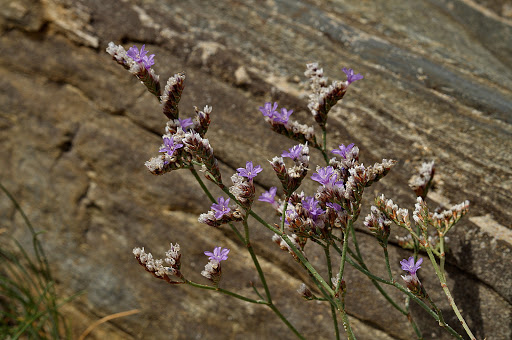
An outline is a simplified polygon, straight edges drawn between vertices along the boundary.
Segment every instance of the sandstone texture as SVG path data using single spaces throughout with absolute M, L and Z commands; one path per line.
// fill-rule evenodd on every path
M 344 99 L 329 113 L 329 148 L 355 142 L 366 165 L 391 157 L 399 162 L 389 175 L 366 192 L 367 211 L 375 196 L 383 193 L 404 208 L 414 210 L 415 196 L 406 183 L 422 161 L 436 161 L 436 183 L 427 200 L 431 207 L 471 200 L 470 212 L 449 234 L 447 266 L 448 284 L 477 339 L 512 339 L 512 194 L 512 6 L 505 0 L 322 1 L 318 0 L 198 1 L 2 0 L 0 6 L 0 180 L 19 201 L 36 228 L 46 233 L 40 237 L 48 254 L 59 292 L 65 297 L 81 291 L 85 293 L 64 308 L 76 336 L 100 317 L 136 308 L 141 313 L 100 325 L 89 339 L 295 339 L 269 309 L 185 286 L 172 286 L 147 274 L 135 261 L 131 249 L 141 246 L 161 258 L 171 242 L 181 244 L 183 269 L 189 278 L 206 284 L 200 273 L 207 261 L 202 252 L 218 245 L 232 249 L 224 267 L 223 287 L 255 298 L 250 282 L 261 287 L 248 252 L 228 228 L 215 229 L 197 222 L 198 215 L 209 210 L 210 203 L 187 170 L 154 177 L 143 164 L 158 152 L 166 120 L 156 99 L 104 51 L 110 41 L 127 47 L 144 44 L 154 56 L 163 87 L 172 74 L 185 70 L 187 77 L 180 109 L 183 117 L 191 117 L 195 107 L 213 106 L 212 121 L 208 135 L 226 180 L 250 159 L 265 169 L 256 179 L 258 194 L 279 183 L 267 161 L 295 143 L 271 131 L 257 108 L 269 100 L 294 111 L 297 121 L 314 124 L 307 107 L 306 63 L 319 61 L 329 79 L 346 80 L 342 67 L 351 67 L 366 78 L 353 84 Z M 299 266 L 271 241 L 272 232 L 251 221 L 252 242 L 269 280 L 274 300 L 285 316 L 308 338 L 333 339 L 332 320 L 325 304 L 303 301 L 295 290 L 309 279 Z M 406 318 L 389 306 L 365 276 L 348 266 L 346 274 L 348 288 L 347 305 L 354 330 L 360 339 L 414 339 Z M 0 196 L 0 242 L 12 235 L 29 249 L 32 240 L 10 201 Z M 427 260 L 419 275 L 451 325 L 464 335 Z M 371 268 L 384 276 L 386 272 L 378 243 L 363 229 L 363 215 L 356 224 L 362 251 Z M 420 307 L 411 306 L 426 339 L 450 338 Z M 392 230 L 390 253 L 395 278 L 400 281 L 399 261 L 410 253 L 398 247 L 393 235 L 404 235 L 395 225 Z M 267 205 L 257 201 L 254 209 L 270 221 L 278 222 Z M 322 269 L 322 251 L 310 246 L 309 258 Z M 307 179 L 301 189 L 313 195 L 316 184 Z M 390 294 L 402 302 L 401 292 L 389 289 Z M 322 164 L 319 154 L 313 154 L 312 164 Z M 216 197 L 222 192 L 208 184 Z

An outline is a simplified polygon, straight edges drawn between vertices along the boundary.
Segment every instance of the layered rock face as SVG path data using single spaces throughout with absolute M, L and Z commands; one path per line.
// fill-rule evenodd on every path
M 256 179 L 258 194 L 279 183 L 267 161 L 295 143 L 270 131 L 257 108 L 269 100 L 294 111 L 296 120 L 314 125 L 307 107 L 307 80 L 303 74 L 306 62 L 319 62 L 330 80 L 346 78 L 341 69 L 349 66 L 366 77 L 351 86 L 344 99 L 329 113 L 328 148 L 355 142 L 365 165 L 387 158 L 399 160 L 391 173 L 366 193 L 367 209 L 381 192 L 411 212 L 416 199 L 406 183 L 422 161 L 436 161 L 436 182 L 427 200 L 432 207 L 471 201 L 470 212 L 449 234 L 446 271 L 454 297 L 478 339 L 511 339 L 512 310 L 512 239 L 510 202 L 512 183 L 512 7 L 508 1 L 461 0 L 397 1 L 309 1 L 299 0 L 249 1 L 116 1 L 16 0 L 3 3 L 0 18 L 0 108 L 0 180 L 18 199 L 36 228 L 47 232 L 41 237 L 62 297 L 84 290 L 85 294 L 64 308 L 76 335 L 102 316 L 136 308 L 142 312 L 98 327 L 90 339 L 220 339 L 294 339 L 293 335 L 266 307 L 248 304 L 222 295 L 180 286 L 171 286 L 148 275 L 133 257 L 132 248 L 140 245 L 161 258 L 171 242 L 182 245 L 182 270 L 192 279 L 205 283 L 200 273 L 207 261 L 203 252 L 220 245 L 231 249 L 229 260 L 223 264 L 223 287 L 254 296 L 251 281 L 261 288 L 248 252 L 227 227 L 214 228 L 198 223 L 198 216 L 209 209 L 209 202 L 188 170 L 154 177 L 143 164 L 158 152 L 167 120 L 155 98 L 104 51 L 110 41 L 127 47 L 144 44 L 155 56 L 155 68 L 163 83 L 174 74 L 185 70 L 187 77 L 180 108 L 182 117 L 192 117 L 195 107 L 213 106 L 209 138 L 226 180 L 249 160 L 265 169 Z M 303 301 L 296 292 L 301 282 L 310 282 L 300 267 L 271 241 L 272 233 L 251 221 L 252 241 L 268 279 L 277 306 L 307 338 L 333 339 L 330 312 L 323 304 Z M 389 306 L 367 278 L 349 266 L 346 273 L 347 307 L 356 334 L 362 339 L 410 339 L 414 336 L 405 317 Z M 464 334 L 427 260 L 419 273 L 432 298 L 437 301 L 449 324 Z M 31 240 L 10 201 L 0 198 L 0 228 L 30 248 Z M 361 217 L 357 224 L 361 250 L 372 270 L 386 276 L 379 243 L 364 230 Z M 413 304 L 412 311 L 427 339 L 450 338 L 421 308 Z M 398 247 L 394 237 L 404 232 L 393 226 L 390 247 L 393 276 L 400 281 L 400 261 L 411 253 Z M 309 258 L 324 273 L 322 252 L 312 245 L 307 248 Z M 274 224 L 279 222 L 268 205 L 257 202 L 254 209 Z M 311 196 L 315 191 L 315 183 L 307 179 L 301 188 Z M 389 289 L 390 295 L 402 302 L 402 293 Z M 322 164 L 321 156 L 313 154 L 311 164 Z M 217 197 L 222 192 L 207 184 Z

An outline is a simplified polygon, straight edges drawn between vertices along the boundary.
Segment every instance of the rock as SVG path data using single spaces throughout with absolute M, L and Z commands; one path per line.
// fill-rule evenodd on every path
M 250 282 L 263 292 L 249 254 L 228 227 L 214 229 L 198 223 L 197 218 L 211 206 L 192 176 L 185 170 L 155 177 L 145 169 L 144 162 L 158 153 L 166 120 L 155 97 L 104 52 L 109 40 L 127 47 L 144 44 L 155 57 L 155 68 L 163 85 L 175 73 L 185 71 L 187 76 L 180 106 L 181 117 L 192 117 L 194 107 L 214 106 L 209 135 L 225 181 L 249 159 L 265 169 L 256 179 L 258 193 L 279 184 L 267 161 L 295 143 L 270 131 L 257 108 L 269 100 L 294 111 L 295 118 L 303 123 L 313 124 L 307 106 L 305 64 L 318 60 L 330 80 L 345 79 L 342 67 L 351 67 L 366 78 L 353 84 L 344 99 L 329 114 L 328 147 L 356 142 L 365 166 L 389 157 L 399 162 L 386 178 L 367 190 L 365 210 L 357 223 L 357 235 L 366 261 L 379 275 L 386 276 L 378 243 L 369 236 L 361 222 L 375 196 L 382 193 L 412 212 L 416 200 L 406 183 L 421 161 L 436 161 L 436 183 L 427 200 L 431 208 L 471 200 L 470 212 L 449 234 L 447 266 L 448 285 L 478 339 L 509 339 L 512 335 L 510 325 L 512 297 L 510 203 L 511 178 L 512 38 L 507 1 L 452 1 L 308 2 L 295 0 L 228 2 L 185 1 L 174 4 L 169 2 L 29 0 L 14 0 L 5 5 L 0 17 L 0 43 L 4 51 L 0 57 L 0 140 L 0 180 L 12 192 L 42 235 L 59 291 L 64 297 L 85 289 L 85 294 L 67 306 L 65 314 L 74 320 L 73 336 L 77 338 L 87 326 L 103 316 L 137 308 L 142 312 L 98 327 L 90 338 L 202 338 L 295 338 L 270 310 L 214 293 L 168 284 L 147 274 L 130 253 L 138 245 L 162 258 L 170 242 L 181 244 L 183 269 L 189 278 L 206 284 L 200 273 L 207 261 L 203 252 L 219 245 L 230 248 L 230 258 L 223 267 L 222 286 L 255 298 Z M 301 282 L 311 283 L 305 272 L 270 240 L 272 233 L 251 221 L 251 239 L 265 272 L 277 306 L 307 338 L 332 339 L 333 335 L 329 310 L 321 303 L 302 301 L 296 291 Z M 359 339 L 412 339 L 406 318 L 388 306 L 366 277 L 349 266 L 347 270 L 347 308 Z M 0 225 L 30 250 L 31 239 L 9 201 L 2 198 L 0 202 Z M 420 277 L 454 329 L 462 332 L 429 265 L 424 265 Z M 427 340 L 449 338 L 420 307 L 412 305 L 412 312 Z M 410 255 L 392 240 L 390 249 L 394 278 L 401 279 L 398 261 Z M 308 256 L 324 275 L 323 252 L 308 244 Z M 255 210 L 274 224 L 279 221 L 265 203 L 255 202 Z M 301 189 L 312 195 L 316 190 L 314 182 L 307 180 Z M 404 300 L 398 291 L 386 288 L 396 300 Z M 313 153 L 312 164 L 322 164 L 322 157 Z M 206 183 L 217 198 L 222 192 Z M 395 226 L 391 235 L 404 235 Z

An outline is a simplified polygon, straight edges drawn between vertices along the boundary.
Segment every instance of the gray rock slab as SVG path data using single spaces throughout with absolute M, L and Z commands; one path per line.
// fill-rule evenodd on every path
M 259 283 L 249 255 L 228 228 L 213 229 L 197 222 L 197 217 L 211 205 L 187 170 L 155 177 L 144 168 L 144 162 L 157 153 L 166 121 L 154 96 L 104 52 L 109 40 L 126 47 L 144 44 L 155 57 L 162 84 L 174 73 L 187 71 L 186 87 L 179 107 L 184 117 L 192 115 L 194 106 L 213 105 L 212 122 L 208 135 L 226 180 L 249 159 L 265 169 L 256 179 L 258 193 L 278 183 L 267 161 L 295 143 L 270 131 L 257 108 L 268 100 L 293 110 L 297 120 L 313 124 L 307 109 L 307 83 L 303 73 L 307 62 L 319 61 L 330 79 L 346 79 L 341 67 L 351 67 L 366 78 L 353 84 L 342 102 L 329 113 L 329 148 L 353 142 L 359 146 L 364 165 L 389 157 L 399 162 L 385 179 L 367 190 L 366 209 L 381 192 L 412 212 L 415 199 L 406 182 L 422 161 L 436 160 L 436 184 L 427 201 L 433 206 L 471 201 L 470 212 L 449 235 L 447 267 L 448 285 L 478 339 L 510 339 L 512 335 L 511 175 L 512 153 L 512 10 L 507 1 L 277 1 L 118 1 L 16 0 L 2 3 L 0 14 L 0 181 L 15 195 L 38 230 L 47 231 L 42 237 L 60 293 L 67 296 L 82 290 L 86 293 L 65 309 L 71 320 L 75 337 L 102 316 L 137 308 L 140 314 L 115 320 L 93 331 L 90 338 L 135 339 L 228 339 L 294 338 L 268 309 L 188 287 L 171 286 L 150 276 L 137 264 L 130 250 L 139 245 L 161 258 L 171 242 L 181 244 L 183 269 L 195 281 L 206 282 L 199 274 L 206 263 L 203 251 L 222 244 L 232 250 L 224 268 L 223 286 L 248 296 L 254 293 L 249 282 Z M 269 240 L 273 234 L 256 223 L 251 224 L 252 242 L 266 272 L 277 306 L 307 338 L 333 339 L 331 315 L 322 303 L 302 301 L 295 291 L 308 278 L 298 265 Z M 348 267 L 346 280 L 348 285 L 347 308 L 359 339 L 412 339 L 406 319 L 387 305 L 365 276 Z M 8 199 L 0 199 L 0 227 L 29 247 L 31 239 Z M 430 266 L 423 265 L 420 277 L 452 326 L 462 333 Z M 365 259 L 378 274 L 386 275 L 378 244 L 365 231 L 359 219 L 357 233 Z M 427 340 L 449 338 L 422 309 L 412 305 L 412 312 Z M 400 279 L 399 259 L 410 256 L 392 240 L 390 248 L 394 277 Z M 324 272 L 321 250 L 308 245 L 309 259 Z M 257 202 L 254 209 L 271 222 L 279 221 L 264 203 Z M 301 189 L 313 195 L 316 186 L 308 179 Z M 390 295 L 402 302 L 403 295 L 389 288 Z M 322 164 L 319 155 L 312 155 L 312 164 Z M 215 196 L 221 192 L 207 182 Z M 391 235 L 404 235 L 396 227 Z

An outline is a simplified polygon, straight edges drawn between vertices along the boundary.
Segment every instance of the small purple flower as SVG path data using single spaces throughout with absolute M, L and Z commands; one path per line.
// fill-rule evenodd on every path
M 276 203 L 275 202 L 275 198 L 277 190 L 277 188 L 275 187 L 271 187 L 269 190 L 269 191 L 264 192 L 258 199 L 259 201 L 266 202 L 272 204 Z
M 354 143 L 352 143 L 345 147 L 344 143 L 339 146 L 339 149 L 336 149 L 332 150 L 332 153 L 339 155 L 344 158 L 346 159 L 346 154 L 354 147 Z
M 187 127 L 193 125 L 192 119 L 190 118 L 182 119 L 178 118 L 181 127 L 185 132 Z
M 296 145 L 289 149 L 288 152 L 283 152 L 281 156 L 290 158 L 293 160 L 297 160 L 300 156 L 302 152 L 303 148 L 303 145 L 299 145 Z
M 338 212 L 340 212 L 342 208 L 342 206 L 336 203 L 333 203 L 329 202 L 325 204 L 327 205 L 326 206 Z
M 302 207 L 309 212 L 309 213 L 315 222 L 316 221 L 318 217 L 324 213 L 324 212 L 318 205 L 319 202 L 314 199 L 314 197 L 306 197 L 300 202 L 302 203 Z
M 423 261 L 422 257 L 421 259 L 420 257 L 416 263 L 414 261 L 414 257 L 410 256 L 408 260 L 403 259 L 405 260 L 400 261 L 401 266 L 402 270 L 407 271 L 412 275 L 416 275 L 417 270 L 421 268 L 420 264 L 421 265 Z
M 203 252 L 207 256 L 209 256 L 209 260 L 214 260 L 220 263 L 220 262 L 228 259 L 228 256 L 227 256 L 231 249 L 219 247 L 215 247 L 213 251 L 213 253 L 208 251 Z
M 237 170 L 239 175 L 247 178 L 250 180 L 257 176 L 258 173 L 262 171 L 262 169 L 260 165 L 255 166 L 254 168 L 252 161 L 248 161 L 247 163 L 246 161 L 246 168 L 238 168 Z
M 183 144 L 180 143 L 176 144 L 174 142 L 174 137 L 168 138 L 169 137 L 165 137 L 163 138 L 164 144 L 165 146 L 158 151 L 161 152 L 165 152 L 170 156 L 172 156 L 174 153 L 176 149 L 183 147 Z
M 359 74 L 354 74 L 354 73 L 353 69 L 342 68 L 343 72 L 347 75 L 347 83 L 350 84 L 353 82 L 364 78 L 363 75 Z
M 331 177 L 334 173 L 334 170 L 332 166 L 328 166 L 323 168 L 319 168 L 311 177 L 312 180 L 316 181 L 325 186 L 329 183 Z
M 288 121 L 290 116 L 293 112 L 293 110 L 288 110 L 282 107 L 280 115 L 277 111 L 276 111 L 273 116 L 274 117 L 269 117 L 275 122 L 280 122 L 278 123 L 286 124 Z
M 318 171 L 311 176 L 311 179 L 318 182 L 326 187 L 331 187 L 341 185 L 343 184 L 343 180 L 337 181 L 338 174 L 334 172 L 334 170 L 332 166 L 327 166 L 329 167 L 319 168 Z
M 154 54 L 150 55 L 149 57 L 146 55 L 149 51 L 145 50 L 145 44 L 144 44 L 139 52 L 138 48 L 135 45 L 132 47 L 127 51 L 127 55 L 135 61 L 139 63 L 143 63 L 145 67 L 145 68 L 149 70 L 150 68 L 154 63 Z
M 217 203 L 212 204 L 211 208 L 214 212 L 215 210 L 215 215 L 214 215 L 216 219 L 220 219 L 223 215 L 228 214 L 231 210 L 228 205 L 230 200 L 230 198 L 224 199 L 224 197 L 219 197 L 217 201 Z
M 278 105 L 276 101 L 273 105 L 269 102 L 266 102 L 264 106 L 259 108 L 263 115 L 268 117 L 271 118 L 278 114 L 277 109 Z

